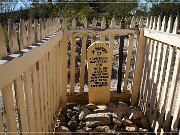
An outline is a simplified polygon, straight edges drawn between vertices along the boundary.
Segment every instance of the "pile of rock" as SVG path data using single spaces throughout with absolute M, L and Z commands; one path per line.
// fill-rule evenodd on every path
M 150 126 L 149 126 L 147 117 L 144 115 L 140 109 L 132 107 L 123 102 L 120 102 L 116 103 L 111 103 L 107 106 L 105 105 L 97 105 L 93 104 L 81 105 L 73 103 L 70 103 L 67 105 L 67 109 L 60 110 L 60 113 L 59 113 L 57 122 L 54 130 L 54 134 L 58 133 L 59 132 L 68 132 L 65 134 L 70 134 L 73 132 L 79 133 L 98 132 L 114 133 L 127 132 L 147 132 L 150 130 Z

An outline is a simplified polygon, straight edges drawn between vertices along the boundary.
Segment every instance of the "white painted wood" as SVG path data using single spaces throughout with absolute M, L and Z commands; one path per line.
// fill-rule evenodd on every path
M 155 16 L 154 18 L 153 25 L 152 29 L 155 30 L 156 30 L 157 26 L 157 17 Z
M 149 18 L 147 18 L 146 23 L 146 28 L 149 28 L 149 24 L 150 22 Z
M 157 22 L 157 26 L 156 30 L 160 31 L 161 27 L 161 16 L 159 16 Z
M 166 16 L 164 16 L 162 23 L 161 30 L 162 32 L 166 31 L 166 25 L 167 27 L 166 20 Z
M 179 26 L 179 15 L 177 15 L 176 20 L 175 20 L 172 33 L 177 34 Z
M 172 16 L 170 15 L 168 22 L 166 31 L 167 33 L 171 33 L 172 31 Z
M 170 120 L 171 116 L 173 116 L 173 114 L 175 114 L 174 112 L 177 112 L 178 110 L 178 106 L 180 106 L 180 102 L 178 102 L 178 98 L 175 97 L 178 95 L 179 95 L 178 86 L 177 87 L 178 83 L 178 80 L 180 68 L 180 52 L 179 50 L 175 50 L 178 52 L 176 52 L 176 56 L 174 68 L 171 84 L 169 85 L 172 85 L 168 88 L 169 90 L 167 91 L 169 91 L 165 108 L 166 124 L 168 128 L 171 125 Z M 178 118 L 179 117 L 174 115 L 173 120 L 174 118 L 175 120 L 175 118 L 178 119 Z M 173 126 L 173 121 L 172 119 L 172 124 Z M 173 105 L 176 104 L 176 106 Z
M 157 40 L 164 43 L 172 45 L 176 47 L 180 47 L 180 43 L 179 45 L 180 40 L 180 36 L 175 34 L 162 32 L 154 30 L 150 30 L 145 28 L 144 31 L 144 36 L 149 37 L 153 39 Z
M 0 64 L 0 73 L 2 77 L 0 79 L 0 89 L 1 89 L 7 85 L 8 83 L 12 81 L 19 75 L 23 72 L 24 72 L 30 67 L 50 50 L 54 47 L 56 43 L 57 43 L 61 40 L 63 35 L 62 32 L 62 31 L 59 32 L 55 35 L 57 36 L 54 36 L 48 40 L 49 41 L 41 44 L 40 42 L 40 47 L 37 46 L 36 48 L 34 45 L 33 49 L 29 50 L 24 54 L 23 53 L 23 57 L 19 57 L 19 55 L 16 55 L 13 60 L 10 61 L 5 63 Z M 8 72 L 9 74 L 9 75 L 7 74 Z M 9 72 L 10 71 L 12 72 Z
M 151 16 L 149 24 L 149 27 L 147 28 L 152 29 L 153 25 L 153 16 Z

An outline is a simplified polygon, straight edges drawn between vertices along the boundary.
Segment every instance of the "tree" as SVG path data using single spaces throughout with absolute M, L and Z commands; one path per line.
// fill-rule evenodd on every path
M 172 15 L 174 18 L 175 16 L 180 14 L 180 4 L 176 2 L 176 0 L 173 1 L 173 2 L 170 0 L 165 0 L 162 2 L 152 4 L 152 8 L 150 10 L 148 14 L 151 16 L 159 16 L 157 15 L 166 16 L 164 15 L 168 16 Z

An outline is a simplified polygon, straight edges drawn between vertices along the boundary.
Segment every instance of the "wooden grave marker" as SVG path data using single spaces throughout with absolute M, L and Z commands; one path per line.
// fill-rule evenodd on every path
M 109 46 L 106 43 L 97 41 L 89 46 L 87 54 L 88 62 L 88 77 L 89 99 L 89 103 L 100 104 L 108 104 L 110 101 L 110 87 L 111 73 L 111 69 L 112 57 L 111 55 Z

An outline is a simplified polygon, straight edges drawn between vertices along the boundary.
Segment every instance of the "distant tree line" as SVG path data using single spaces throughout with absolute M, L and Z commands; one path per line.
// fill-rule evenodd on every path
M 146 17 L 151 15 L 156 16 L 160 15 L 162 16 L 167 15 L 168 17 L 171 13 L 171 15 L 175 16 L 180 13 L 180 4 L 175 2 L 178 0 L 165 0 L 162 2 L 152 3 L 152 7 L 148 11 L 148 4 L 146 3 L 139 3 L 139 1 L 138 0 L 134 0 L 129 3 L 123 3 L 116 0 L 111 1 L 103 2 L 98 1 L 98 3 L 90 1 L 84 0 L 84 1 L 80 3 L 76 2 L 57 2 L 61 0 L 56 0 L 56 2 L 52 2 L 52 0 L 19 0 L 27 7 L 24 9 L 20 8 L 18 11 L 14 11 L 15 5 L 16 7 L 15 3 L 9 3 L 10 5 L 9 6 L 7 1 L 6 3 L 5 1 L 7 0 L 1 0 L 0 3 L 0 20 L 1 24 L 6 25 L 8 19 L 12 19 L 16 22 L 17 22 L 21 19 L 27 20 L 28 18 L 32 19 L 46 18 L 59 17 L 63 17 L 67 18 L 69 22 L 70 21 L 74 18 L 76 18 L 76 20 L 82 20 L 86 17 L 88 20 L 92 20 L 93 18 L 100 19 L 104 16 L 106 20 L 111 20 L 114 15 L 114 17 L 119 23 L 122 18 L 126 18 L 126 21 L 129 23 L 131 17 L 133 16 L 137 17 L 144 16 Z M 16 2 L 18 1 L 16 0 L 10 0 Z M 31 1 L 31 4 L 28 3 Z M 169 2 L 174 2 L 172 3 Z

